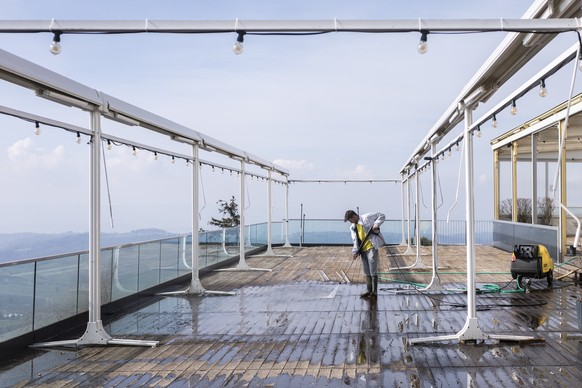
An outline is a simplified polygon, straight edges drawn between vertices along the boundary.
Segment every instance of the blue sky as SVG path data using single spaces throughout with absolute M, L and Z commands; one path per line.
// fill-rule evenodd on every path
M 429 35 L 429 53 L 420 56 L 416 50 L 420 34 L 364 34 L 338 33 L 315 36 L 246 36 L 244 55 L 236 56 L 231 52 L 235 34 L 189 35 L 152 34 L 126 35 L 63 35 L 61 55 L 49 54 L 50 34 L 0 34 L 0 48 L 104 92 L 290 169 L 290 179 L 348 179 L 399 178 L 399 171 L 418 144 L 505 35 L 500 33 L 460 35 Z M 3 1 L 2 19 L 151 19 L 359 19 L 520 18 L 530 5 L 530 1 L 308 1 L 97 1 Z M 40 136 L 33 135 L 33 124 L 0 116 L 0 175 L 5 189 L 0 197 L 0 233 L 29 231 L 44 232 L 84 231 L 88 229 L 89 146 L 75 143 L 75 135 L 57 129 L 43 128 Z M 103 194 L 103 230 L 120 232 L 153 227 L 179 232 L 190 230 L 191 167 L 143 152 L 136 157 L 125 147 L 117 147 L 106 154 L 115 228 L 109 225 L 107 196 Z M 290 218 L 298 218 L 301 203 L 308 218 L 341 218 L 346 209 L 359 207 L 363 211 L 383 211 L 391 218 L 401 218 L 401 192 L 399 184 L 318 184 L 295 184 L 290 189 Z M 493 190 L 490 139 L 566 99 L 571 72 L 569 67 L 547 82 L 550 95 L 542 102 L 537 95 L 524 97 L 519 117 L 501 114 L 498 129 L 488 129 L 475 145 L 477 219 L 491 219 Z M 33 93 L 0 80 L 0 104 L 87 127 L 89 115 L 36 98 Z M 202 168 L 201 227 L 207 227 L 209 217 L 217 217 L 216 200 L 239 196 L 238 177 Z M 576 40 L 573 34 L 560 37 L 491 100 L 490 107 Z M 128 129 L 103 119 L 103 132 L 188 154 L 189 148 L 133 127 Z M 442 219 L 454 202 L 460 159 L 457 151 L 441 165 Z M 266 183 L 248 180 L 247 221 L 251 223 L 266 220 Z M 284 188 L 274 185 L 273 221 L 284 218 Z M 422 181 L 423 218 L 429 217 L 430 190 L 428 174 Z M 227 159 L 203 152 L 200 157 L 239 167 Z M 452 218 L 464 219 L 463 192 Z M 475 117 L 488 108 L 478 108 Z

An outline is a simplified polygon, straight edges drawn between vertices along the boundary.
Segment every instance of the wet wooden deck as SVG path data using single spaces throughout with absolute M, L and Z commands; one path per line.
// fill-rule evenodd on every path
M 351 260 L 350 247 L 277 248 L 278 257 L 253 257 L 247 259 L 248 266 L 273 270 L 269 272 L 215 272 L 201 280 L 207 290 L 236 291 L 235 296 L 152 297 L 152 304 L 106 323 L 107 331 L 117 338 L 160 340 L 160 345 L 154 348 L 120 346 L 84 348 L 72 351 L 57 350 L 37 351 L 27 359 L 4 365 L 0 371 L 0 386 L 85 387 L 165 386 L 174 387 L 302 387 L 306 386 L 407 387 L 467 387 L 579 386 L 582 379 L 582 337 L 576 315 L 576 301 L 582 297 L 581 285 L 573 281 L 573 274 L 554 282 L 553 290 L 548 290 L 546 280 L 533 280 L 531 293 L 515 293 L 515 283 L 509 274 L 510 255 L 491 247 L 477 247 L 477 316 L 480 329 L 486 334 L 533 336 L 541 342 L 500 342 L 489 339 L 477 342 L 439 341 L 427 344 L 408 344 L 410 338 L 447 335 L 459 332 L 466 322 L 466 262 L 465 247 L 439 247 L 439 289 L 417 290 L 432 281 L 430 247 L 424 248 L 416 269 L 402 269 L 416 262 L 416 255 L 402 255 L 405 247 L 392 247 L 382 255 L 380 293 L 376 302 L 362 299 L 363 281 L 359 262 Z M 580 264 L 578 259 L 556 270 L 556 278 Z

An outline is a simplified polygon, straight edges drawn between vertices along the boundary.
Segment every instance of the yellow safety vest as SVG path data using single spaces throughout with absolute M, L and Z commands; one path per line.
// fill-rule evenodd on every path
M 366 232 L 363 225 L 358 223 L 359 224 L 356 224 L 357 233 L 360 240 L 361 241 L 363 242 L 363 245 L 359 252 L 365 252 L 373 248 L 373 245 L 369 238 L 365 241 L 364 240 L 366 236 Z

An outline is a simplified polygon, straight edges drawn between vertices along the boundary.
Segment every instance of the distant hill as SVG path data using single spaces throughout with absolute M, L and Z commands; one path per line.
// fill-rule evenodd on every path
M 80 233 L 68 232 L 60 234 L 24 233 L 0 234 L 0 263 L 69 253 L 88 250 L 89 246 L 89 233 Z M 126 233 L 105 233 L 101 234 L 101 247 L 105 247 L 124 244 L 160 239 L 178 235 L 163 230 L 153 229 L 142 229 L 133 231 Z

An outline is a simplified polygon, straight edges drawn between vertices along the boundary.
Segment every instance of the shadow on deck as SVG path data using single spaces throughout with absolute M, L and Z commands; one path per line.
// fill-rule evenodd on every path
M 246 260 L 252 267 L 269 268 L 273 272 L 214 272 L 201 280 L 207 290 L 236 291 L 236 296 L 152 297 L 150 302 L 137 311 L 106 320 L 106 330 L 115 337 L 160 340 L 157 348 L 115 347 L 96 347 L 73 350 L 31 350 L 28 355 L 0 364 L 0 386 L 116 387 L 135 386 L 196 386 L 271 387 L 302 386 L 453 387 L 478 386 L 507 387 L 538 386 L 578 386 L 582 378 L 582 336 L 576 314 L 576 301 L 582 297 L 582 288 L 570 276 L 556 281 L 550 291 L 545 280 L 533 280 L 531 293 L 517 293 L 509 272 L 510 255 L 491 247 L 477 246 L 477 316 L 481 329 L 488 334 L 529 335 L 541 339 L 539 343 L 500 343 L 492 340 L 468 344 L 449 342 L 409 345 L 408 338 L 456 334 L 463 326 L 467 317 L 466 298 L 463 288 L 466 282 L 465 247 L 439 247 L 440 279 L 443 291 L 419 292 L 414 288 L 431 281 L 429 248 L 421 258 L 428 269 L 387 272 L 390 267 L 403 267 L 414 263 L 415 256 L 401 256 L 402 247 L 390 247 L 383 254 L 380 269 L 382 273 L 378 302 L 361 299 L 363 278 L 359 261 L 351 261 L 350 247 L 277 248 L 276 253 L 290 257 L 253 257 Z

